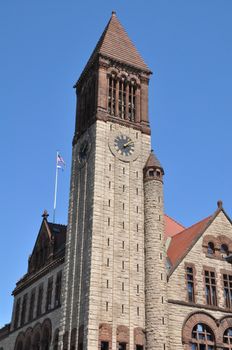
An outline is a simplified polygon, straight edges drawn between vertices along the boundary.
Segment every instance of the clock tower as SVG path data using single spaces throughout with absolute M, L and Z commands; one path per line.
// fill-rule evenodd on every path
M 63 349 L 94 350 L 98 349 L 105 350 L 117 349 L 124 350 L 145 350 L 145 263 L 144 181 L 144 168 L 151 152 L 148 113 L 148 85 L 151 72 L 141 57 L 114 13 L 113 14 L 75 86 L 77 96 L 76 123 L 73 141 L 71 183 L 63 296 L 62 340 Z M 159 217 L 164 214 L 156 212 Z M 161 193 L 158 200 L 162 201 Z

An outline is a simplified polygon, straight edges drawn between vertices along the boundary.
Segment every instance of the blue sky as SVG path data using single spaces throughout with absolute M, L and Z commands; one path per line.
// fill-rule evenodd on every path
M 0 206 L 1 218 L 0 291 L 0 326 L 10 321 L 12 302 L 11 292 L 17 280 L 26 272 L 28 259 L 40 226 L 42 213 L 45 208 L 52 214 L 55 171 L 55 155 L 58 148 L 67 163 L 67 170 L 60 175 L 57 208 L 57 222 L 67 223 L 67 215 L 71 153 L 71 144 L 74 128 L 75 94 L 72 88 L 111 15 L 111 11 L 115 10 L 124 27 L 153 72 L 150 84 L 150 100 L 149 111 L 152 130 L 152 144 L 165 170 L 165 209 L 168 214 L 187 226 L 212 213 L 216 208 L 217 199 L 222 199 L 227 213 L 232 216 L 232 164 L 231 160 L 232 98 L 232 0 L 152 0 L 140 1 L 110 0 L 86 1 L 42 0 L 38 1 L 24 0 L 2 0 L 0 6 L 0 136 L 1 158 Z

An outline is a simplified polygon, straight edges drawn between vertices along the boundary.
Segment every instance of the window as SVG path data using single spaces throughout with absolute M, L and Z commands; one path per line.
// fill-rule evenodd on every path
M 232 275 L 224 274 L 223 273 L 223 278 L 224 294 L 225 306 L 228 308 L 232 308 Z
M 109 350 L 109 342 L 105 341 L 101 341 L 101 350 Z
M 119 342 L 118 346 L 118 350 L 126 350 L 126 343 L 123 342 Z
M 214 244 L 213 242 L 209 242 L 207 248 L 207 254 L 210 255 L 214 255 L 215 251 Z
M 122 77 L 117 82 L 117 77 L 113 73 L 108 79 L 108 113 L 114 116 L 118 117 L 122 119 L 127 119 L 134 123 L 136 116 L 136 92 L 137 88 L 136 83 L 134 80 L 127 82 L 126 77 Z
M 136 105 L 135 107 L 136 99 L 136 86 L 134 84 L 130 84 L 129 87 L 129 97 L 128 114 L 129 120 L 133 122 L 135 121 L 135 117 Z
M 204 272 L 205 282 L 206 301 L 206 303 L 209 305 L 217 305 L 216 285 L 215 272 L 213 271 L 206 271 Z
M 188 301 L 191 302 L 195 302 L 194 289 L 194 279 L 193 268 L 189 266 L 187 266 L 186 269 L 186 273 L 187 287 Z
M 143 345 L 136 345 L 136 350 L 143 350 L 144 349 Z
M 35 291 L 34 289 L 31 293 L 30 302 L 29 311 L 29 315 L 28 317 L 29 321 L 33 320 L 34 316 L 34 312 L 35 298 Z
M 225 257 L 229 255 L 229 250 L 227 245 L 226 244 L 222 244 L 220 249 L 220 253 L 221 252 L 223 257 Z
M 224 349 L 226 350 L 227 349 L 232 349 L 232 328 L 228 328 L 224 333 L 223 340 Z
M 37 302 L 37 317 L 41 315 L 42 313 L 42 309 L 43 293 L 43 285 L 40 285 L 39 288 Z
M 18 326 L 19 317 L 20 307 L 20 302 L 21 302 L 20 298 L 19 298 L 16 303 L 15 311 L 14 324 L 14 326 L 15 330 Z
M 116 78 L 114 76 L 110 76 L 112 77 L 109 77 L 109 83 L 108 100 L 108 113 L 112 115 L 115 115 L 115 108 L 116 90 Z
M 56 280 L 55 295 L 55 307 L 57 307 L 61 305 L 61 291 L 62 275 L 62 271 L 59 271 L 57 274 Z
M 52 305 L 52 299 L 53 283 L 53 277 L 51 277 L 48 279 L 47 292 L 46 307 L 46 311 L 49 311 L 51 309 Z
M 121 80 L 119 83 L 119 99 L 118 103 L 119 111 L 119 116 L 121 119 L 125 119 L 126 113 L 126 82 Z
M 214 336 L 212 331 L 207 325 L 199 323 L 193 328 L 192 333 L 191 345 L 190 349 L 193 350 L 213 350 L 215 349 L 215 345 Z
M 20 321 L 21 326 L 25 324 L 26 311 L 27 303 L 27 295 L 26 293 L 23 297 L 22 307 L 21 314 L 21 323 Z

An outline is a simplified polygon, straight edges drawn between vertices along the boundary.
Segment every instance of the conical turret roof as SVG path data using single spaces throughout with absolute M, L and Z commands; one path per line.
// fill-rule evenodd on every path
M 112 12 L 112 15 L 96 46 L 84 70 L 85 71 L 91 64 L 98 55 L 102 55 L 123 63 L 137 68 L 147 72 L 148 73 L 152 73 L 132 42 L 129 37 L 127 33 L 121 24 L 117 17 L 115 12 Z
M 163 168 L 160 162 L 154 153 L 154 152 L 152 149 L 151 152 L 149 156 L 145 165 L 144 169 L 153 168 L 157 168 L 161 169 L 164 174 L 164 172 Z

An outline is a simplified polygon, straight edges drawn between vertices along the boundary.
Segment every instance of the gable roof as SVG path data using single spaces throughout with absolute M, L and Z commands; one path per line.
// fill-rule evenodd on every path
M 100 55 L 107 57 L 130 66 L 133 66 L 150 74 L 151 72 L 149 68 L 146 64 L 125 30 L 118 19 L 115 12 L 112 12 L 112 15 L 99 40 L 88 61 L 81 75 L 87 70 L 96 58 Z
M 170 272 L 170 276 L 176 268 L 202 235 L 209 226 L 214 220 L 220 212 L 223 212 L 227 219 L 231 222 L 230 218 L 224 210 L 222 206 L 222 202 L 218 200 L 218 209 L 211 215 L 193 225 L 192 226 L 173 236 L 167 250 L 167 256 L 172 266 Z

